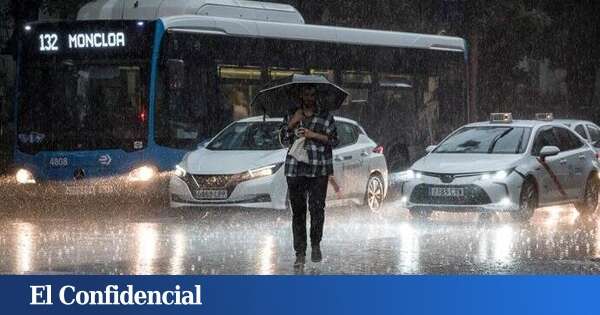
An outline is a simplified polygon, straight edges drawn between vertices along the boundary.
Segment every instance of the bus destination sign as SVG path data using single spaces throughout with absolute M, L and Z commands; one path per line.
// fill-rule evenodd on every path
M 43 33 L 39 34 L 39 51 L 42 52 L 59 51 L 61 46 L 70 49 L 98 49 L 120 47 L 126 47 L 126 36 L 125 32 L 95 32 L 93 33 L 69 33 L 61 37 L 56 33 Z M 67 45 L 63 45 L 61 40 L 67 43 Z
M 43 60 L 49 60 L 55 58 L 82 59 L 99 58 L 145 58 L 151 55 L 154 36 L 154 22 L 128 21 L 77 21 L 73 22 L 60 22 L 36 23 L 26 26 L 22 41 L 22 48 L 26 59 L 38 61 Z

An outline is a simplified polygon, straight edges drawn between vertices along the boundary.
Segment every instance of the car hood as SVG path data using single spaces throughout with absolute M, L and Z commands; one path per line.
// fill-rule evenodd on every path
M 452 174 L 459 173 L 467 173 L 490 172 L 509 169 L 516 166 L 523 156 L 515 154 L 466 154 L 462 153 L 458 154 L 444 153 L 431 153 L 414 163 L 412 167 L 413 170 L 438 173 L 448 173 Z
M 269 151 L 232 151 L 226 150 L 222 151 L 212 150 L 202 148 L 188 154 L 184 159 L 182 165 L 190 174 L 208 174 L 212 175 L 229 174 L 235 174 L 244 172 L 256 168 L 265 166 L 276 163 L 283 163 L 285 159 L 286 150 L 284 149 Z

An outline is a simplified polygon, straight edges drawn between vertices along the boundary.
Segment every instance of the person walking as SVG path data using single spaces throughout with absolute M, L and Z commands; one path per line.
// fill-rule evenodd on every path
M 324 210 L 329 177 L 333 175 L 333 161 L 332 150 L 338 143 L 337 132 L 333 115 L 317 103 L 317 91 L 314 85 L 303 85 L 300 90 L 300 106 L 293 114 L 286 117 L 281 130 L 282 142 L 290 146 L 285 163 L 285 172 L 293 216 L 292 220 L 293 244 L 296 256 L 294 267 L 304 266 L 307 246 L 306 223 L 307 201 L 311 219 L 310 226 L 311 258 L 312 262 L 320 262 L 322 258 L 320 243 L 322 238 L 325 214 Z M 303 158 L 298 158 L 297 152 L 289 152 L 293 149 L 302 151 Z M 301 145 L 292 146 L 295 142 L 302 140 Z

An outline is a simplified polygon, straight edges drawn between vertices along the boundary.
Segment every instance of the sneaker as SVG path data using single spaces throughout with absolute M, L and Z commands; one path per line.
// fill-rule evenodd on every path
M 312 247 L 311 258 L 312 262 L 321 262 L 322 260 L 322 255 L 319 244 L 317 245 Z
M 294 263 L 294 267 L 300 267 L 304 266 L 305 262 L 305 256 L 303 255 L 296 255 L 296 259 Z

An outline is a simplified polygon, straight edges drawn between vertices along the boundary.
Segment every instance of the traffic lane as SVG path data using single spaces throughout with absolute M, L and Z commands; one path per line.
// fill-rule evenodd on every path
M 293 268 L 290 216 L 286 211 L 228 209 L 193 210 L 188 209 L 120 209 L 106 216 L 102 209 L 74 211 L 83 215 L 55 218 L 45 215 L 4 217 L 0 224 L 0 272 L 5 273 L 196 274 L 291 274 L 299 272 Z M 308 274 L 590 274 L 600 273 L 600 223 L 596 217 L 582 217 L 571 207 L 555 207 L 539 209 L 529 224 L 514 223 L 504 214 L 483 222 L 474 214 L 435 213 L 430 220 L 413 221 L 405 210 L 389 203 L 379 216 L 362 209 L 328 209 L 323 243 L 324 261 L 318 264 L 308 263 L 302 272 Z

